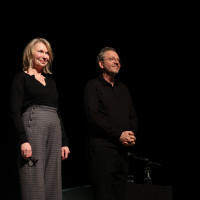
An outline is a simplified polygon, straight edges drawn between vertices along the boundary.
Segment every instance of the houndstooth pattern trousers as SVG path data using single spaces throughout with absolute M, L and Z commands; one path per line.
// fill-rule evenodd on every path
M 38 160 L 36 164 L 32 166 L 29 165 L 28 161 L 19 156 L 19 175 L 22 198 L 22 200 L 62 200 L 62 189 L 61 166 L 61 139 L 62 135 L 61 130 L 60 120 L 57 113 L 57 109 L 53 107 L 36 105 L 30 107 L 23 113 L 22 117 L 26 131 L 27 136 L 32 148 L 32 157 L 37 160 Z

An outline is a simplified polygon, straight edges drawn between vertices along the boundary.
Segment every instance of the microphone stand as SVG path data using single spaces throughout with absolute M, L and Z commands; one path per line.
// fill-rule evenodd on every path
M 143 157 L 139 157 L 134 154 L 130 152 L 128 152 L 128 156 L 129 156 L 137 160 L 139 160 L 143 162 L 144 162 L 145 166 L 145 171 L 144 184 L 152 185 L 151 171 L 153 167 L 161 167 L 161 164 L 156 162 L 153 162 L 147 158 Z

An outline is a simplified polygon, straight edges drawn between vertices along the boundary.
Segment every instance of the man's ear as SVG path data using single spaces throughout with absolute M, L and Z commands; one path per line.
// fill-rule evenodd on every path
M 99 61 L 98 63 L 101 69 L 104 69 L 103 61 Z

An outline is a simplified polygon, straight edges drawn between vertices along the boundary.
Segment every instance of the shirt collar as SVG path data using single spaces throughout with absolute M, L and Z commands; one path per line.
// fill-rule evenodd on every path
M 107 85 L 111 86 L 111 84 L 105 80 L 102 76 L 101 74 L 100 76 L 99 74 L 98 79 L 101 83 L 102 85 L 106 86 Z M 117 80 L 115 78 L 114 80 L 114 86 L 115 86 L 119 85 Z

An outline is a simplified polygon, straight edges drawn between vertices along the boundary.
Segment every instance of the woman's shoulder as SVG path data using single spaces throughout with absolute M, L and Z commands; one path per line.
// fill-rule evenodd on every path
M 24 78 L 26 75 L 26 73 L 22 71 L 15 73 L 13 77 L 14 80 L 17 80 L 24 79 Z
M 48 80 L 54 82 L 55 82 L 55 76 L 51 74 L 45 74 L 44 77 Z
M 50 75 L 48 74 L 49 75 L 46 74 L 44 75 L 47 82 L 49 86 L 58 85 L 56 84 L 56 80 L 55 75 L 54 77 L 51 73 Z
M 18 86 L 25 83 L 26 81 L 26 77 L 25 79 L 26 74 L 22 71 L 18 72 L 17 72 L 13 75 L 11 83 L 13 87 L 14 85 L 14 87 L 17 86 Z

